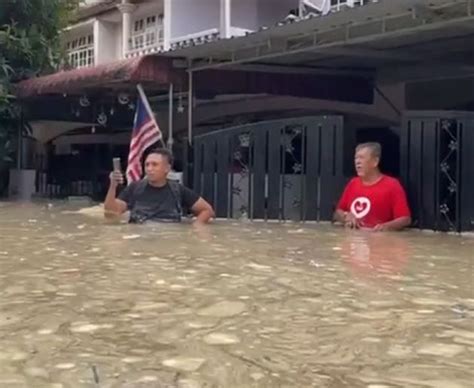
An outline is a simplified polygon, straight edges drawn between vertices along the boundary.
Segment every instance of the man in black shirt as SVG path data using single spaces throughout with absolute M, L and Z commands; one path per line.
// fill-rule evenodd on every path
M 143 223 L 147 221 L 170 222 L 180 222 L 184 208 L 191 210 L 196 217 L 196 223 L 207 223 L 214 216 L 214 212 L 210 204 L 193 191 L 176 182 L 168 181 L 167 176 L 171 169 L 172 163 L 172 154 L 166 149 L 154 149 L 147 155 L 145 162 L 145 170 L 146 176 L 143 180 L 131 183 L 117 197 L 116 193 L 118 185 L 124 182 L 122 172 L 115 171 L 110 174 L 110 184 L 104 204 L 105 216 L 119 215 L 128 210 L 130 211 L 130 223 Z

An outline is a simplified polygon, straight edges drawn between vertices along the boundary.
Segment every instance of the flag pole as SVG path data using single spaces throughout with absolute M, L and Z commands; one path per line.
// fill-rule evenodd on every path
M 140 95 L 144 103 L 145 109 L 146 109 L 154 124 L 157 128 L 161 128 L 158 125 L 152 110 L 150 106 L 147 98 L 141 84 L 137 84 L 137 88 Z M 159 139 L 163 148 L 166 148 L 163 138 L 163 135 L 161 129 L 160 130 L 160 139 Z

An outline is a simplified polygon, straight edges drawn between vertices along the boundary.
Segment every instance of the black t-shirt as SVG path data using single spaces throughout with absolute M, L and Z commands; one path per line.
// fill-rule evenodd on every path
M 136 222 L 135 218 L 145 218 L 152 221 L 162 221 L 166 220 L 179 221 L 179 208 L 178 201 L 183 211 L 188 210 L 196 203 L 200 196 L 196 193 L 180 184 L 174 184 L 178 190 L 173 190 L 168 182 L 164 187 L 154 187 L 147 184 L 139 191 L 139 182 L 134 182 L 129 185 L 119 194 L 118 198 L 126 203 L 128 209 L 131 213 L 131 221 Z

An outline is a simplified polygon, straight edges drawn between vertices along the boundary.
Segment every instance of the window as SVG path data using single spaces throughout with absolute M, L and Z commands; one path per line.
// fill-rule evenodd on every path
M 66 44 L 68 55 L 69 64 L 74 68 L 78 68 L 92 66 L 94 65 L 94 36 L 92 35 L 82 36 L 70 41 Z
M 137 50 L 144 49 L 161 45 L 163 42 L 163 15 L 155 16 L 157 15 L 153 15 L 141 19 L 135 20 L 133 24 L 133 28 L 131 40 L 131 50 Z
M 331 10 L 335 11 L 339 11 L 343 6 L 347 5 L 348 0 L 331 0 Z

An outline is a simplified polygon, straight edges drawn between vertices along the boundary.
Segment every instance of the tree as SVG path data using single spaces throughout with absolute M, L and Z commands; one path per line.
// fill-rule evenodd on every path
M 0 171 L 8 167 L 11 162 L 16 148 L 15 140 L 18 129 L 19 107 L 15 100 L 13 84 L 20 80 L 57 69 L 63 57 L 60 39 L 60 33 L 70 20 L 80 0 L 1 0 L 0 11 Z

